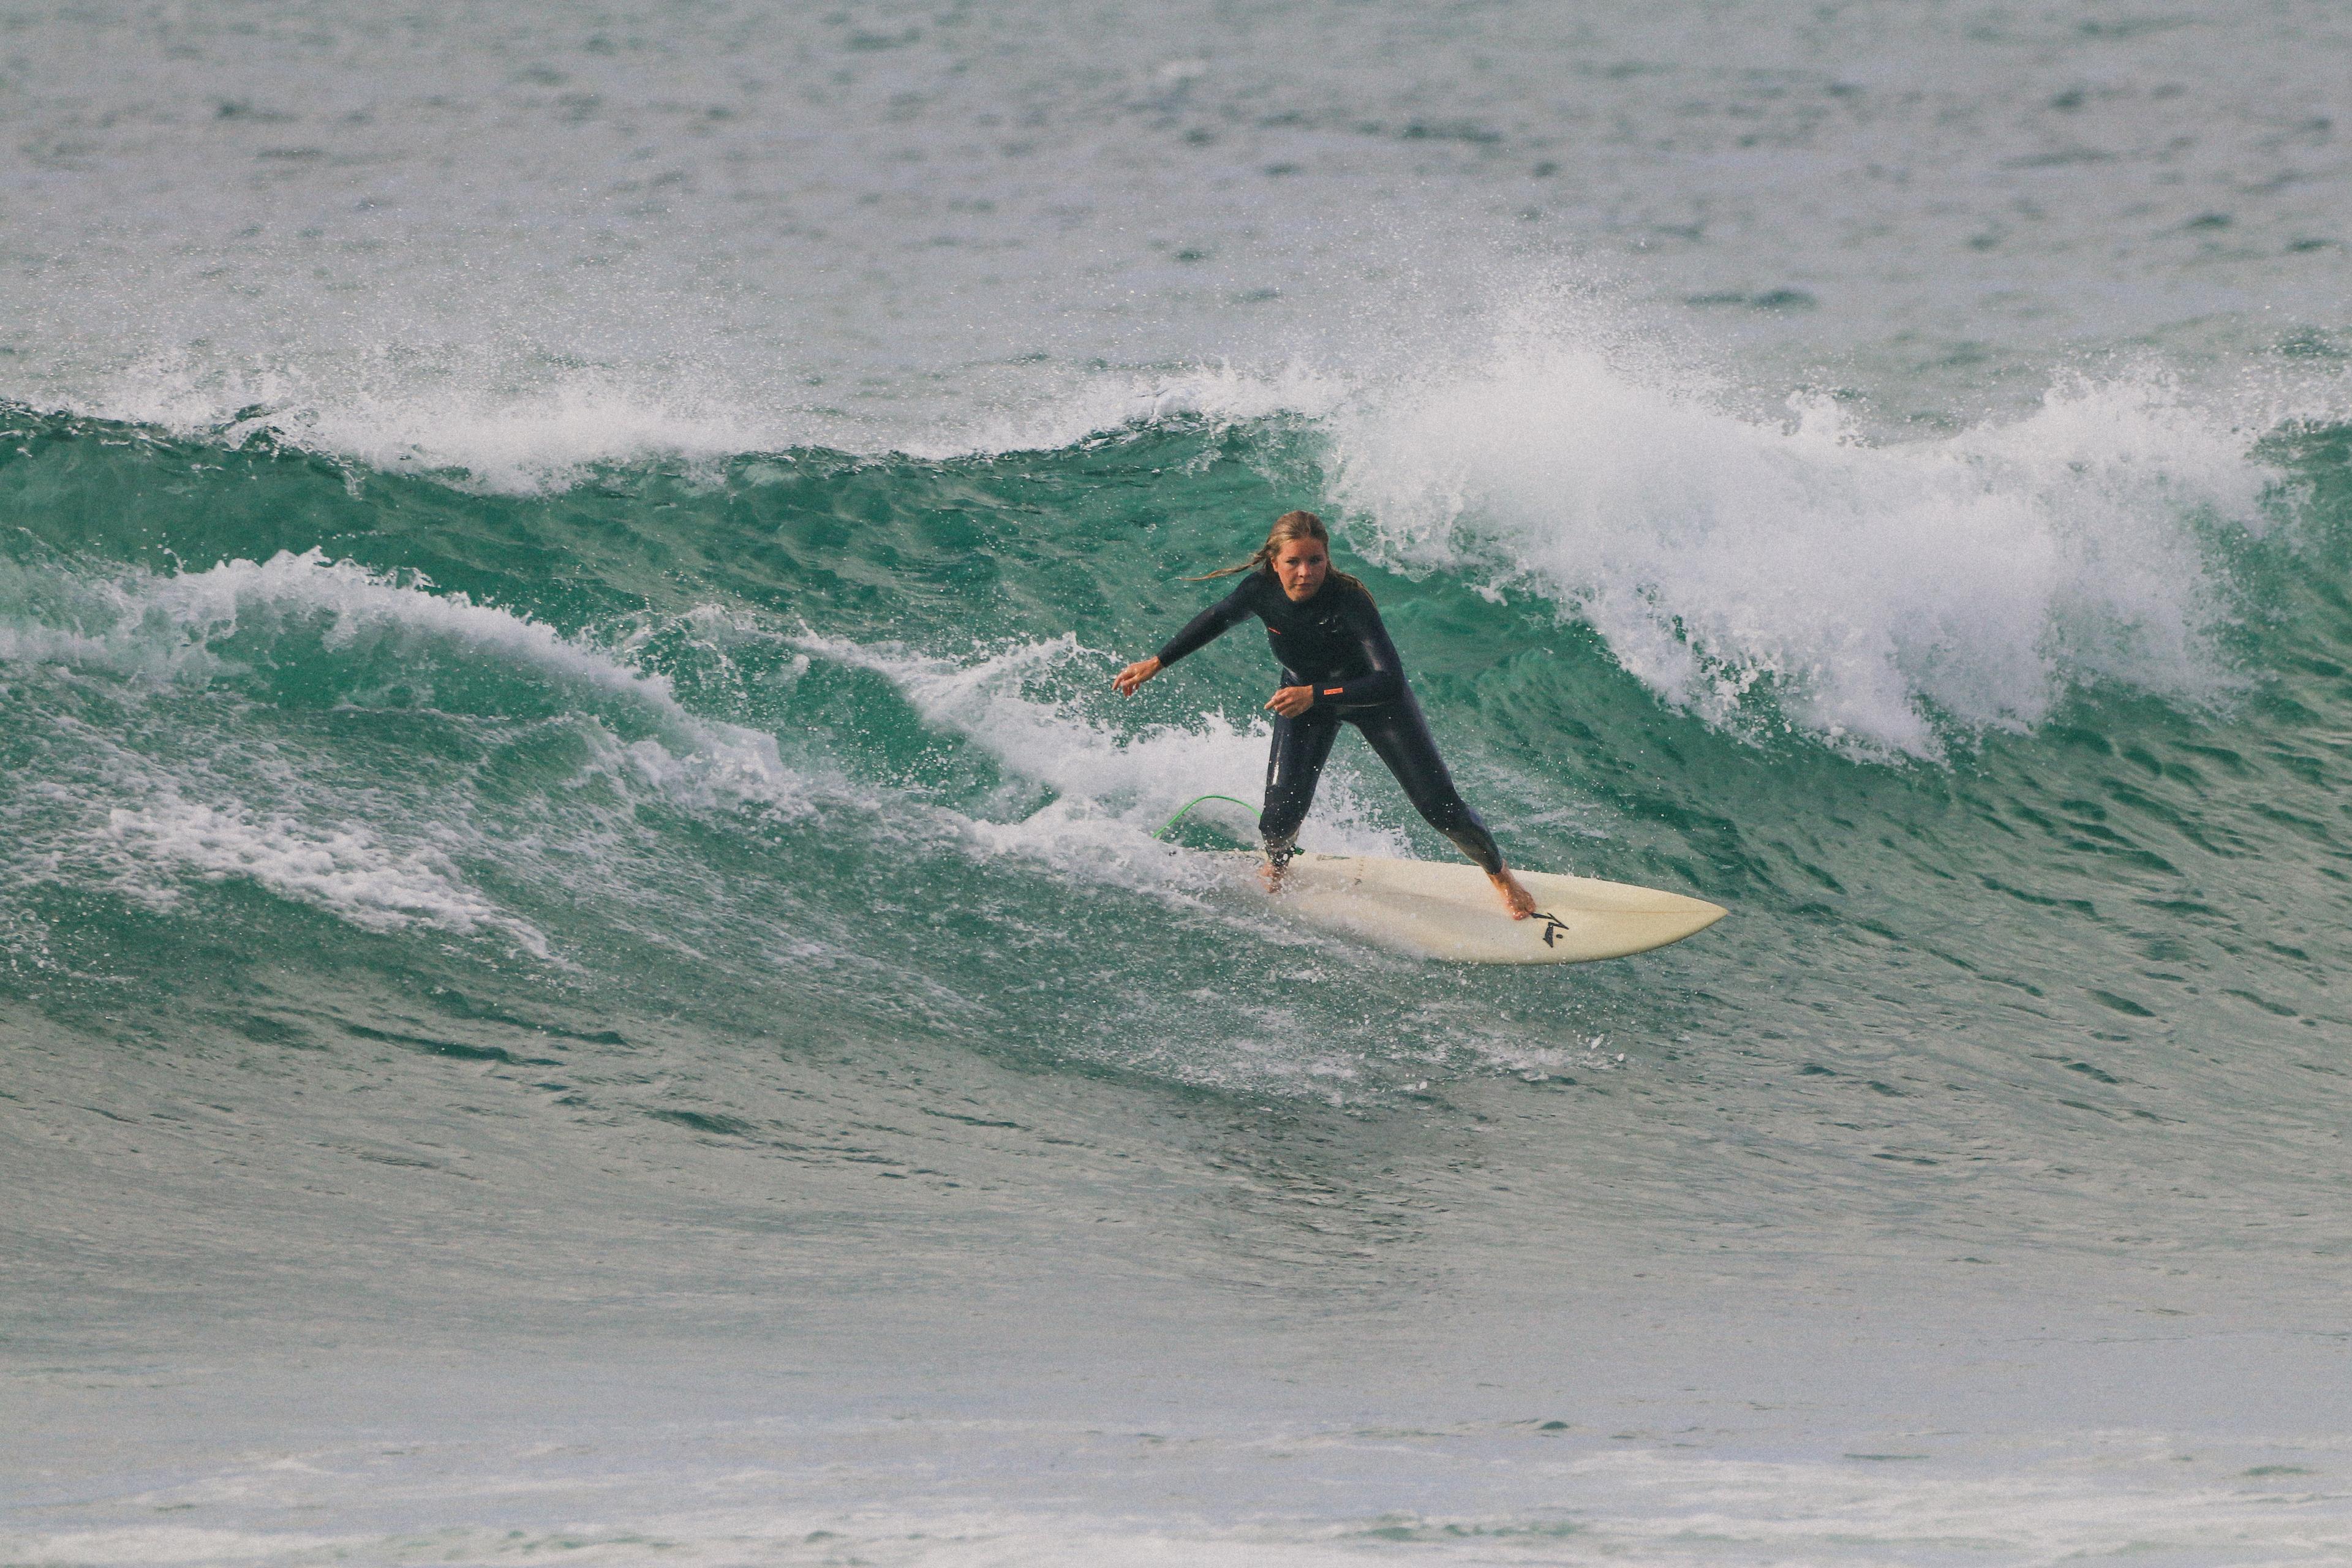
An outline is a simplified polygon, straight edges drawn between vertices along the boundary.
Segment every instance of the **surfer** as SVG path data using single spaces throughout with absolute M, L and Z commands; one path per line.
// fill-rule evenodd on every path
M 1277 519 L 1263 545 L 1244 563 L 1188 582 L 1246 574 L 1236 590 L 1193 618 L 1155 655 L 1124 668 L 1113 682 L 1123 696 L 1254 615 L 1265 624 L 1284 682 L 1265 705 L 1275 716 L 1261 825 L 1269 889 L 1277 891 L 1340 723 L 1353 724 L 1398 780 L 1423 817 L 1485 870 L 1515 920 L 1534 910 L 1534 898 L 1506 866 L 1494 837 L 1454 786 L 1369 592 L 1353 575 L 1330 569 L 1328 531 L 1316 513 L 1295 510 Z

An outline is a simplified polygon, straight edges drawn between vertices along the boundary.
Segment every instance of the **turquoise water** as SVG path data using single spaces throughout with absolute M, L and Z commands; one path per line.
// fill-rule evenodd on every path
M 8 1562 L 1566 1563 L 2328 1563 L 2348 1552 L 2343 973 L 2352 954 L 2352 415 L 2345 400 L 2341 26 L 2321 8 L 2232 17 L 1759 16 L 1154 12 L 1083 50 L 1063 15 L 487 14 L 449 26 L 193 7 L 172 17 L 37 16 L 20 78 L 0 416 L 0 1557 Z M 1214 592 L 1181 578 L 1237 560 L 1289 506 L 1317 507 L 1378 599 L 1457 777 L 1517 863 L 1677 889 L 1733 910 L 1693 942 L 1611 964 L 1521 971 L 1419 963 L 1287 923 L 1215 869 L 1246 819 L 1209 806 L 1168 844 L 1153 831 L 1194 795 L 1255 793 L 1270 673 L 1257 638 L 1231 637 L 1124 701 L 1108 685 Z M 1307 834 L 1312 848 L 1444 857 L 1375 761 L 1344 742 Z

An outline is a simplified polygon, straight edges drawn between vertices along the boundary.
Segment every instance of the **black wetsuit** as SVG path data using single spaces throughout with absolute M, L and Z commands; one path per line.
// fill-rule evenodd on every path
M 1295 719 L 1276 715 L 1261 827 L 1268 852 L 1278 863 L 1289 858 L 1341 721 L 1353 724 L 1397 778 L 1423 818 L 1490 874 L 1504 866 L 1492 833 L 1454 788 L 1402 669 L 1401 661 L 1369 595 L 1328 577 L 1312 599 L 1294 605 L 1271 572 L 1254 570 L 1230 595 L 1199 614 L 1159 651 L 1161 667 L 1171 665 L 1254 615 L 1265 622 L 1286 686 L 1312 686 L 1314 704 Z

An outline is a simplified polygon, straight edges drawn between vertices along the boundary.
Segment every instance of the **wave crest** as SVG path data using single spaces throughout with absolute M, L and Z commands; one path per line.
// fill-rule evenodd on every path
M 2231 684 L 2210 636 L 2228 608 L 2200 531 L 2216 525 L 2259 531 L 2270 471 L 2250 455 L 2245 436 L 2195 408 L 2165 379 L 2063 384 L 2026 417 L 1931 440 L 1872 446 L 1830 399 L 1792 399 L 1790 419 L 1780 423 L 1728 414 L 1702 390 L 1644 383 L 1592 352 L 1547 345 L 1516 348 L 1482 371 L 1393 395 L 1333 417 L 1334 495 L 1357 519 L 1349 541 L 1393 567 L 1467 572 L 1535 588 L 1599 631 L 1620 661 L 1665 700 L 1727 727 L 1753 721 L 1755 695 L 1769 691 L 1783 722 L 1869 752 L 1939 757 L 1944 730 L 2031 727 L 2074 684 L 2103 679 L 2197 700 Z

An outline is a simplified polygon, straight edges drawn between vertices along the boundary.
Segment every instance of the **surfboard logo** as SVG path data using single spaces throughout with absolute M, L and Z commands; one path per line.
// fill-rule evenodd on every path
M 1569 929 L 1566 923 L 1559 920 L 1556 916 L 1541 910 L 1532 911 L 1532 917 L 1544 921 L 1546 924 L 1541 935 L 1546 947 L 1555 946 L 1559 936 L 1566 934 Z

